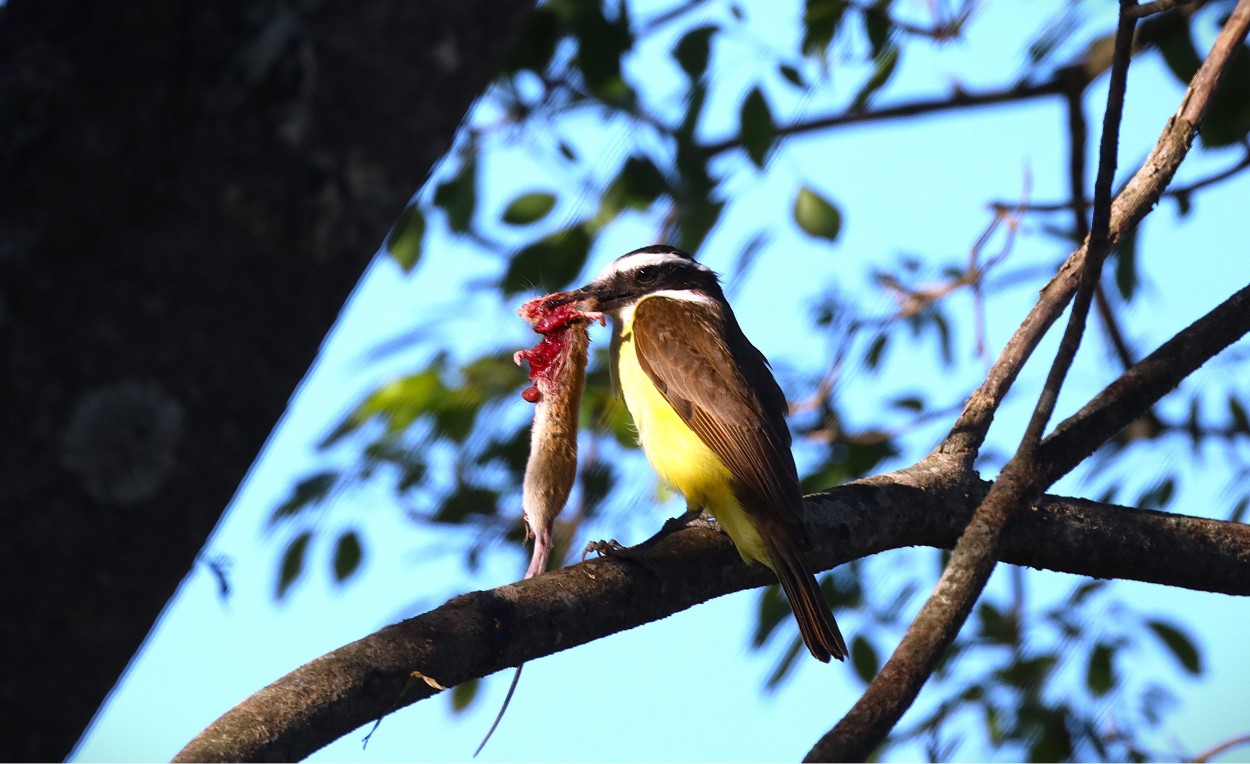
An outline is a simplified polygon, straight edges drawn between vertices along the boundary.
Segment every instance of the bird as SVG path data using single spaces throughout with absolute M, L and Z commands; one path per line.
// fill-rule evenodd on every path
M 612 317 L 612 374 L 637 429 L 640 446 L 660 479 L 685 495 L 690 516 L 706 511 L 728 534 L 745 563 L 762 563 L 776 574 L 795 615 L 801 637 L 813 656 L 823 662 L 847 657 L 846 644 L 802 551 L 806 536 L 801 522 L 802 498 L 786 419 L 787 401 L 764 355 L 746 338 L 724 294 L 717 274 L 681 249 L 657 243 L 619 256 L 586 285 L 553 297 L 548 306 L 572 302 Z

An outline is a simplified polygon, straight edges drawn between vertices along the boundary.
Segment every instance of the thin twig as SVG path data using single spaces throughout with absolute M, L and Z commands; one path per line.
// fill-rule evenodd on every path
M 1233 177 L 1250 167 L 1250 151 L 1234 165 L 1188 184 L 1180 185 L 1167 189 L 1161 196 L 1169 198 L 1182 198 Z M 1025 212 L 1055 212 L 1071 209 L 1073 205 L 1071 200 L 1062 202 L 1010 203 L 1003 201 L 995 201 L 988 203 L 992 210 L 1018 208 Z M 1087 199 L 1081 202 L 1082 210 L 1087 209 L 1092 205 L 1092 201 Z
M 1236 747 L 1250 744 L 1250 735 L 1244 735 L 1225 742 L 1199 754 L 1191 760 L 1196 764 L 1202 764 L 1211 760 L 1211 759 Z
M 1231 56 L 1245 36 L 1243 2 L 1233 12 L 1207 58 L 1193 78 L 1177 112 L 1169 121 L 1161 137 L 1135 174 L 1118 194 L 1112 206 L 1110 235 L 1113 243 L 1126 231 L 1134 228 L 1155 206 L 1189 149 L 1213 91 Z M 1071 255 L 1054 278 L 1043 289 L 1038 301 L 1008 342 L 984 382 L 972 396 L 951 432 L 938 448 L 938 452 L 960 454 L 970 466 L 989 428 L 993 415 L 1041 338 L 1061 313 L 1076 289 L 1077 275 L 1086 256 L 1086 250 L 1083 246 Z
M 1141 19 L 1173 8 L 1179 6 L 1198 3 L 1200 0 L 1153 0 L 1155 1 L 1140 4 L 1128 11 L 1135 19 Z

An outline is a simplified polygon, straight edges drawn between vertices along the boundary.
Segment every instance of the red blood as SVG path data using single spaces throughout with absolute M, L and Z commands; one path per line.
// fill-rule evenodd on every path
M 550 386 L 555 384 L 556 372 L 553 367 L 564 352 L 568 341 L 568 329 L 580 321 L 595 320 L 603 321 L 602 316 L 580 310 L 572 302 L 547 309 L 546 304 L 563 292 L 534 299 L 523 304 L 517 313 L 532 323 L 535 332 L 544 335 L 541 341 L 532 348 L 520 351 L 515 355 L 519 363 L 522 359 L 530 364 L 529 377 L 536 385 L 526 389 L 521 395 L 527 402 L 536 403 L 541 397 L 541 391 L 544 385 Z

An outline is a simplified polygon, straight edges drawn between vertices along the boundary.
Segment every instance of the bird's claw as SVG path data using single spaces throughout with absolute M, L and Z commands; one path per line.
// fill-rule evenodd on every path
M 606 556 L 616 555 L 627 549 L 615 539 L 591 541 L 586 544 L 581 556 L 583 562 L 589 554 L 594 553 L 601 557 Z

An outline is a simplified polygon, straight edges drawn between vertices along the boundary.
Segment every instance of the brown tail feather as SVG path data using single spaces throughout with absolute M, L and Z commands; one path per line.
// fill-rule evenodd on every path
M 844 660 L 848 653 L 846 645 L 830 609 L 813 574 L 809 572 L 795 548 L 788 545 L 782 548 L 766 539 L 766 546 L 776 574 L 788 599 L 798 625 L 802 639 L 814 657 L 824 663 L 833 658 Z

